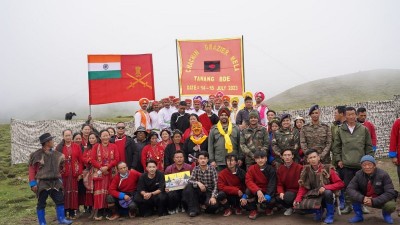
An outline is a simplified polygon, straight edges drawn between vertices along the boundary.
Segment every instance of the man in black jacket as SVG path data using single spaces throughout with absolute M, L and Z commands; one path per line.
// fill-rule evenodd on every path
M 171 130 L 179 129 L 183 134 L 186 130 L 186 129 L 190 127 L 190 123 L 189 120 L 190 114 L 186 113 L 185 110 L 187 105 L 185 101 L 181 101 L 179 104 L 178 111 L 172 114 L 171 117 Z
M 364 155 L 361 159 L 362 170 L 358 171 L 353 178 L 348 186 L 346 191 L 353 200 L 353 208 L 356 215 L 348 221 L 354 223 L 363 221 L 363 213 L 361 208 L 361 204 L 371 207 L 377 208 L 381 208 L 383 217 L 386 223 L 393 224 L 393 220 L 391 217 L 391 213 L 395 211 L 396 207 L 396 199 L 398 194 L 394 187 L 391 179 L 387 172 L 376 167 L 376 161 L 371 155 Z

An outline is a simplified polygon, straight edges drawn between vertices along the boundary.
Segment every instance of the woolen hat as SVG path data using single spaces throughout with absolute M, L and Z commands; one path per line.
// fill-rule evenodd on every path
M 259 112 L 255 110 L 252 110 L 249 114 L 249 118 L 253 117 L 257 117 L 255 118 L 259 119 Z
M 39 137 L 39 140 L 42 145 L 43 144 L 47 142 L 48 141 L 52 140 L 54 137 L 53 135 L 52 137 L 50 133 L 45 133 L 43 134 Z
M 376 164 L 376 161 L 373 156 L 369 155 L 366 155 L 362 157 L 360 161 L 360 165 L 361 164 L 366 161 L 372 162 L 372 163 Z

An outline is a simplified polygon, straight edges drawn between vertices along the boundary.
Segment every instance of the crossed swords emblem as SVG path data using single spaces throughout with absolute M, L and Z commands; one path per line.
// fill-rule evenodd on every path
M 138 83 L 142 84 L 145 88 L 148 87 L 150 89 L 152 89 L 152 86 L 149 85 L 147 81 L 145 82 L 142 80 L 145 78 L 152 73 L 150 72 L 146 74 L 140 78 L 137 78 L 128 73 L 126 73 L 128 76 L 135 80 L 136 81 L 130 82 L 130 85 L 126 88 L 128 89 L 132 88 Z

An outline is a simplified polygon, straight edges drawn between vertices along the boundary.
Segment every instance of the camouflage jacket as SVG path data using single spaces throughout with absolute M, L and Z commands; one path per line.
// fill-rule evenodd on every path
M 322 163 L 326 164 L 331 162 L 330 154 L 331 150 L 332 138 L 331 128 L 326 124 L 321 122 L 316 125 L 309 123 L 303 126 L 300 133 L 300 141 L 301 149 L 305 152 L 310 149 L 315 149 L 320 155 Z
M 298 151 L 300 148 L 300 135 L 297 129 L 290 128 L 288 129 L 280 128 L 280 129 L 276 131 L 273 139 L 272 140 L 272 148 L 274 152 L 275 155 L 277 156 L 281 155 L 283 149 L 284 150 L 288 150 L 288 149 L 293 151 L 295 155 L 297 154 L 298 156 Z
M 257 127 L 253 129 L 250 126 L 241 131 L 240 136 L 240 145 L 242 152 L 245 157 L 245 159 L 246 165 L 250 165 L 254 163 L 254 152 L 257 150 L 262 150 L 267 152 L 268 155 L 269 137 L 268 133 L 266 129 L 267 128 L 260 126 L 262 125 L 257 125 Z

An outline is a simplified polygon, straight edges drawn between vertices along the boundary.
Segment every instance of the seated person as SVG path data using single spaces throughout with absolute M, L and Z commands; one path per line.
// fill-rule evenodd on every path
M 309 149 L 305 155 L 309 164 L 310 165 L 304 165 L 299 180 L 300 187 L 293 205 L 295 209 L 314 209 L 316 221 L 321 221 L 323 208 L 325 205 L 327 212 L 324 223 L 328 224 L 332 224 L 334 220 L 334 192 L 338 192 L 344 188 L 344 182 L 340 179 L 333 166 L 329 164 L 325 165 L 320 162 L 320 157 L 317 151 L 313 149 Z
M 280 154 L 283 161 L 283 164 L 280 165 L 277 172 L 277 202 L 281 204 L 286 209 L 283 215 L 290 216 L 293 212 L 293 203 L 296 196 L 299 188 L 299 184 L 298 182 L 303 166 L 293 161 L 295 156 L 292 150 L 283 150 Z
M 353 200 L 352 206 L 356 216 L 349 220 L 350 223 L 362 222 L 363 220 L 362 204 L 370 207 L 382 209 L 382 214 L 386 223 L 393 224 L 393 220 L 390 215 L 396 210 L 396 199 L 398 195 L 397 191 L 395 190 L 391 179 L 387 172 L 376 167 L 376 163 L 375 158 L 369 155 L 366 155 L 362 157 L 360 162 L 362 169 L 358 171 L 349 184 L 346 191 Z
M 265 209 L 268 216 L 273 214 L 273 207 L 275 200 L 274 196 L 276 191 L 276 173 L 275 169 L 271 166 L 267 164 L 267 153 L 264 151 L 258 150 L 254 153 L 254 157 L 256 164 L 250 166 L 247 172 L 245 181 L 247 187 L 246 194 L 248 198 L 248 204 L 247 208 L 250 210 L 249 219 L 256 219 L 258 215 L 257 208 L 257 203 L 259 203 L 261 208 Z
M 174 154 L 174 164 L 173 164 L 169 166 L 165 169 L 165 175 L 187 171 L 191 171 L 192 167 L 184 162 L 184 155 L 183 151 L 179 150 L 176 150 Z M 169 191 L 167 187 L 165 190 L 167 194 L 168 198 L 168 212 L 170 215 L 178 212 L 178 206 L 181 206 L 182 194 L 182 190 Z M 181 211 L 184 211 L 184 208 L 181 207 Z
M 232 214 L 232 208 L 235 209 L 235 214 L 237 215 L 241 214 L 241 205 L 245 206 L 247 203 L 245 192 L 246 187 L 245 182 L 245 178 L 246 172 L 238 166 L 238 156 L 234 154 L 227 154 L 225 158 L 227 168 L 223 169 L 218 175 L 218 189 L 219 191 L 217 199 L 218 201 L 224 209 L 224 213 L 223 216 L 228 216 Z
M 194 217 L 198 215 L 200 208 L 200 203 L 206 213 L 215 213 L 219 207 L 216 198 L 218 193 L 217 188 L 217 173 L 216 169 L 212 166 L 208 165 L 209 155 L 207 151 L 201 151 L 198 155 L 198 165 L 193 170 L 188 183 L 183 191 L 183 200 L 188 207 L 188 212 L 190 217 Z
M 137 190 L 138 194 L 135 195 L 134 200 L 137 205 L 138 205 L 140 214 L 145 217 L 152 216 L 153 208 L 157 208 L 158 216 L 162 216 L 166 214 L 167 197 L 165 193 L 165 181 L 164 174 L 157 169 L 157 163 L 153 159 L 149 159 L 146 163 L 146 171 L 148 172 L 143 173 L 139 179 Z
M 127 164 L 124 162 L 119 162 L 117 166 L 118 173 L 113 179 L 109 187 L 109 194 L 107 198 L 108 207 L 112 210 L 113 214 L 112 217 L 109 217 L 108 220 L 117 220 L 120 216 L 118 210 L 119 206 L 123 208 L 129 208 L 129 217 L 135 217 L 135 211 L 137 207 L 133 200 L 136 193 L 137 184 L 139 179 L 142 174 L 137 171 L 132 169 L 128 170 Z

